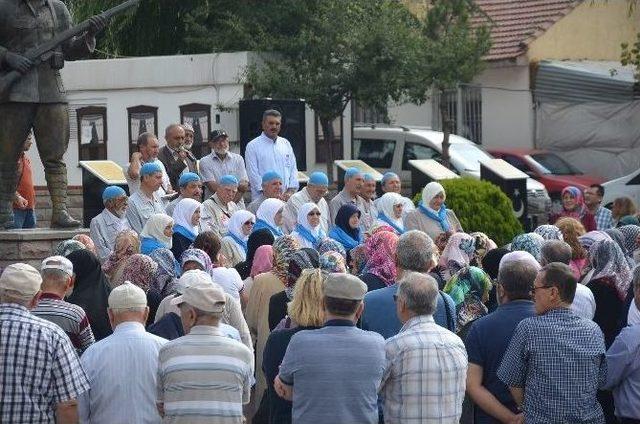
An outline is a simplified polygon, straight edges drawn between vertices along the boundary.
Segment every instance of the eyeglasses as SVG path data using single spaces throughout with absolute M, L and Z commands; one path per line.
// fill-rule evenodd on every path
M 254 222 L 252 221 L 247 221 L 242 225 L 253 226 L 254 224 Z
M 531 294 L 535 295 L 536 290 L 543 289 L 549 289 L 555 287 L 553 286 L 542 286 L 536 287 L 534 286 L 531 290 Z
M 321 212 L 311 212 L 307 214 L 309 215 L 307 216 L 321 216 Z

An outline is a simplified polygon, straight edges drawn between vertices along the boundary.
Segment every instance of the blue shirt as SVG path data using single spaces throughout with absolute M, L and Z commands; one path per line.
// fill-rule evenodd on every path
M 614 227 L 612 215 L 612 211 L 600 205 L 594 215 L 595 223 L 596 221 L 597 230 L 602 231 L 609 229 Z
M 286 384 L 293 385 L 293 407 L 292 414 L 293 422 L 297 424 L 334 424 L 339 423 L 378 424 L 377 394 L 386 365 L 384 340 L 379 334 L 358 329 L 348 320 L 332 320 L 326 322 L 323 328 L 315 330 L 303 330 L 292 336 L 280 368 L 280 378 Z
M 516 327 L 523 319 L 535 316 L 534 302 L 526 300 L 516 300 L 499 306 L 494 312 L 475 321 L 470 328 L 465 341 L 469 362 L 483 367 L 482 385 L 501 403 L 514 412 L 518 409 L 508 388 L 498 377 L 496 373 L 511 339 Z M 480 407 L 475 407 L 475 423 L 498 423 L 499 421 L 485 413 Z
M 386 339 L 396 335 L 400 331 L 402 324 L 397 316 L 395 302 L 393 298 L 397 291 L 398 285 L 397 283 L 387 287 L 371 291 L 365 295 L 364 300 L 365 307 L 361 319 L 361 327 L 365 330 L 375 331 L 381 335 Z M 455 304 L 450 296 L 440 291 L 437 300 L 437 307 L 433 317 L 437 324 L 454 332 L 456 319 L 455 314 Z M 449 317 L 447 317 L 447 311 L 449 311 Z
M 609 349 L 606 354 L 607 368 L 607 380 L 606 387 L 612 390 L 615 403 L 615 415 L 622 418 L 630 418 L 640 420 L 640 324 L 624 328 L 617 337 Z
M 262 175 L 269 171 L 276 171 L 282 178 L 282 190 L 293 189 L 297 190 L 299 186 L 297 176 L 297 172 L 296 158 L 290 143 L 287 139 L 278 136 L 275 141 L 263 133 L 248 143 L 245 152 L 245 159 L 248 177 L 251 188 L 252 199 L 256 199 L 260 195 L 262 184 Z
M 524 398 L 523 409 L 526 423 L 564 423 L 605 424 L 605 419 L 601 407 L 597 399 L 597 390 L 605 385 L 606 369 L 604 337 L 599 327 L 594 322 L 580 317 L 567 308 L 558 308 L 549 311 L 542 315 L 524 319 L 518 325 L 497 372 L 498 377 L 509 387 L 524 388 Z

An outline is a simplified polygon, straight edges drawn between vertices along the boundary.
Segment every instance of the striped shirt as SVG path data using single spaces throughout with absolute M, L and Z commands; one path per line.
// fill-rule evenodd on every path
M 407 321 L 397 335 L 387 340 L 386 347 L 387 368 L 383 378 L 381 391 L 384 395 L 384 415 L 385 423 L 451 423 L 459 421 L 462 411 L 462 404 L 465 393 L 466 375 L 468 362 L 465 346 L 458 336 L 435 323 L 432 316 L 418 316 Z
M 34 315 L 46 320 L 52 322 L 62 328 L 68 336 L 79 355 L 95 342 L 94 336 L 90 326 L 89 321 L 85 312 L 80 306 L 66 302 L 54 293 L 43 293 L 41 296 L 37 306 L 31 311 Z
M 24 306 L 9 303 L 0 305 L 0 423 L 55 423 L 55 404 L 75 399 L 89 388 L 88 380 L 80 364 L 76 353 L 67 336 L 57 325 L 32 315 Z
M 164 345 L 159 352 L 157 403 L 163 403 L 165 412 L 164 423 L 186 423 L 193 424 L 214 422 L 220 424 L 243 422 L 242 404 L 249 402 L 250 388 L 253 383 L 252 370 L 252 353 L 246 346 L 225 336 L 216 326 L 194 326 L 188 334 Z

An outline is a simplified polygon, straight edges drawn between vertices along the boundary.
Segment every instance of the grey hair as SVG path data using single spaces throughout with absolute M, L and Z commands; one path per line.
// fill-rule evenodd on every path
M 170 131 L 177 127 L 183 129 L 182 125 L 175 123 L 168 125 L 165 130 L 165 137 L 169 135 Z
M 407 271 L 426 272 L 430 271 L 433 266 L 437 263 L 437 256 L 435 244 L 431 238 L 424 232 L 417 230 L 410 230 L 401 235 L 398 240 L 396 251 L 397 263 L 397 267 Z
M 640 264 L 633 269 L 632 274 L 632 282 L 634 289 L 639 290 L 640 290 Z
M 533 287 L 535 279 L 538 273 L 539 269 L 534 263 L 523 260 L 516 260 L 514 261 L 508 261 L 504 263 L 499 267 L 498 278 L 498 283 L 502 286 L 510 300 L 527 299 L 531 299 L 531 291 Z
M 179 306 L 181 307 L 185 307 L 190 309 L 193 310 L 196 316 L 196 321 L 197 321 L 202 318 L 215 319 L 219 321 L 222 317 L 223 316 L 223 312 L 211 312 L 203 311 L 187 303 L 183 303 Z
M 271 116 L 272 117 L 280 118 L 283 116 L 282 115 L 278 110 L 272 109 L 271 109 L 264 111 L 262 117 L 263 122 L 267 117 Z
M 130 312 L 139 312 L 139 313 L 143 312 L 148 308 L 146 307 L 132 307 L 130 308 L 108 308 L 113 312 L 111 313 L 115 314 Z
M 33 298 L 33 296 L 25 296 L 12 290 L 0 289 L 0 303 L 14 303 L 18 304 L 22 306 L 27 306 Z
M 156 135 L 150 132 L 145 132 L 141 134 L 140 134 L 137 140 L 137 146 L 139 147 L 143 147 L 147 145 L 150 139 L 157 139 Z
M 548 240 L 541 246 L 541 255 L 540 262 L 543 266 L 549 263 L 556 262 L 564 263 L 568 265 L 570 263 L 572 256 L 572 249 L 566 242 L 559 240 Z
M 48 268 L 50 269 L 45 269 L 41 271 L 41 275 L 44 283 L 53 283 L 61 285 L 66 283 L 69 276 L 66 272 L 58 269 L 54 269 Z
M 405 302 L 407 309 L 419 315 L 433 315 L 437 306 L 438 284 L 434 278 L 427 274 L 412 271 L 404 273 L 397 290 L 397 296 Z

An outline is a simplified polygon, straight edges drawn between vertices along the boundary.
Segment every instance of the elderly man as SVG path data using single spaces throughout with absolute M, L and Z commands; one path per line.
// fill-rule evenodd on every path
M 117 235 L 122 231 L 130 227 L 125 216 L 128 203 L 128 198 L 125 190 L 118 186 L 109 186 L 103 191 L 102 198 L 104 207 L 103 211 L 92 219 L 90 225 L 90 237 L 93 241 L 96 247 L 96 253 L 100 260 L 103 261 L 110 256 L 114 247 Z
M 79 355 L 94 343 L 95 339 L 86 314 L 82 307 L 67 302 L 62 299 L 72 291 L 75 279 L 73 271 L 73 265 L 67 258 L 60 256 L 52 256 L 43 260 L 41 267 L 42 282 L 41 287 L 41 295 L 37 305 L 31 312 L 36 316 L 56 324 L 65 331 Z
M 79 361 L 75 350 L 65 332 L 57 325 L 34 315 L 29 311 L 37 304 L 42 280 L 38 271 L 30 265 L 19 263 L 6 267 L 0 277 L 0 369 L 1 380 L 0 389 L 0 422 L 5 423 L 76 423 L 78 419 L 76 398 L 89 389 L 89 383 Z
M 366 307 L 362 316 L 361 325 L 363 329 L 377 332 L 387 339 L 395 335 L 400 331 L 402 324 L 395 313 L 396 307 L 394 300 L 399 284 L 392 284 L 387 287 L 371 291 L 365 296 L 364 301 Z M 434 243 L 426 234 L 416 230 L 407 232 L 400 236 L 396 249 L 395 258 L 398 280 L 402 280 L 403 272 L 412 271 L 428 274 L 437 263 L 437 248 Z M 456 314 L 455 305 L 451 297 L 443 292 L 437 298 L 437 306 L 433 316 L 436 323 L 451 331 L 455 331 Z
M 372 228 L 378 217 L 378 212 L 374 202 L 376 195 L 376 182 L 372 175 L 368 173 L 363 173 L 364 181 L 363 187 L 360 195 L 362 199 L 362 205 L 360 221 L 362 230 L 366 231 Z
M 475 321 L 472 325 L 465 340 L 469 362 L 467 377 L 467 392 L 476 405 L 474 422 L 480 424 L 500 422 L 507 423 L 514 423 L 523 418 L 518 409 L 508 388 L 498 377 L 496 373 L 518 323 L 524 319 L 535 316 L 534 304 L 531 300 L 531 290 L 540 266 L 532 255 L 526 252 L 517 251 L 506 254 L 500 261 L 497 282 L 497 295 L 499 306 L 494 312 Z
M 640 323 L 624 328 L 617 337 L 606 353 L 607 369 L 607 377 L 606 388 L 612 390 L 615 403 L 615 414 L 620 424 L 631 424 L 640 422 L 640 359 Z M 632 286 L 634 295 L 633 301 L 636 305 L 640 305 L 640 267 L 636 267 L 633 272 Z
M 203 281 L 184 288 L 183 294 L 173 299 L 172 304 L 179 305 L 182 322 L 186 335 L 172 341 L 163 346 L 159 353 L 157 403 L 158 409 L 166 422 L 177 423 L 202 423 L 206 422 L 227 423 L 243 423 L 243 405 L 249 402 L 250 390 L 253 383 L 253 352 L 241 343 L 227 337 L 219 330 L 219 323 L 225 307 L 225 296 L 222 290 L 209 282 Z
M 194 129 L 192 125 L 187 123 L 186 123 L 181 124 L 181 125 L 185 133 L 184 143 L 184 147 L 187 151 L 191 152 L 193 146 L 195 133 Z
M 295 154 L 288 140 L 278 136 L 281 128 L 281 114 L 276 110 L 268 110 L 263 113 L 261 135 L 249 142 L 246 147 L 245 155 L 247 171 L 251 188 L 252 200 L 258 198 L 260 194 L 259 190 L 262 175 L 269 171 L 275 171 L 281 176 L 283 184 L 282 188 L 284 192 L 281 198 L 285 201 L 298 190 L 299 185 L 297 174 L 298 173 Z
M 235 176 L 231 175 L 224 175 L 218 181 L 217 186 L 217 190 L 210 198 L 203 202 L 200 221 L 200 227 L 201 231 L 213 231 L 220 238 L 227 234 L 229 221 L 234 212 L 241 209 L 234 201 L 239 183 Z
M 162 182 L 161 187 L 157 190 L 160 196 L 173 191 L 167 172 L 163 163 L 158 159 L 159 147 L 159 143 L 157 137 L 151 133 L 147 132 L 140 135 L 137 140 L 138 151 L 133 153 L 131 157 L 130 163 L 125 174 L 129 189 L 129 193 L 132 194 L 138 191 L 140 187 L 140 172 L 143 165 L 147 163 L 154 163 L 161 167 L 162 175 Z
M 396 173 L 392 172 L 386 172 L 383 176 L 381 182 L 381 188 L 383 193 L 391 192 L 401 194 L 402 189 L 402 185 L 400 177 Z M 406 197 L 402 197 L 403 201 L 403 215 L 416 208 L 412 200 Z M 375 206 L 379 209 L 379 198 L 374 201 Z
M 572 258 L 572 249 L 566 242 L 559 240 L 548 240 L 541 246 L 541 255 L 540 264 L 543 266 L 555 262 L 563 263 L 569 265 Z M 571 310 L 578 315 L 584 318 L 591 320 L 595 317 L 596 303 L 593 293 L 590 288 L 583 284 L 578 283 L 576 287 L 576 292 L 571 306 Z
M 601 205 L 605 192 L 605 190 L 603 186 L 599 184 L 593 184 L 584 190 L 584 201 L 587 208 L 594 216 L 597 228 L 600 232 L 614 227 L 611 209 L 610 210 Z
M 179 196 L 171 201 L 165 208 L 168 215 L 172 216 L 176 206 L 183 198 L 190 198 L 200 202 L 202 198 L 202 183 L 198 174 L 191 172 L 185 172 L 180 177 L 178 181 L 179 192 Z
M 364 209 L 363 200 L 360 194 L 364 185 L 364 174 L 357 168 L 353 167 L 346 170 L 344 177 L 344 187 L 337 195 L 332 198 L 329 204 L 330 214 L 330 226 L 335 225 L 335 218 L 340 207 L 345 204 L 350 203 L 355 204 L 363 214 Z
M 225 175 L 233 175 L 238 181 L 238 192 L 234 201 L 244 207 L 243 196 L 249 189 L 248 176 L 245 167 L 245 161 L 241 155 L 229 151 L 229 138 L 227 134 L 224 130 L 213 130 L 209 137 L 209 142 L 212 152 L 200 160 L 199 166 L 201 175 L 206 188 L 205 193 L 205 197 L 209 197 L 214 194 L 217 190 L 219 179 Z
M 196 159 L 184 146 L 185 140 L 185 130 L 180 124 L 170 124 L 165 131 L 165 137 L 166 145 L 158 151 L 158 158 L 164 165 L 172 187 L 178 187 L 178 179 L 183 172 L 197 172 Z
M 577 315 L 570 311 L 577 284 L 570 267 L 560 263 L 551 263 L 542 268 L 537 276 L 532 289 L 537 316 L 522 320 L 517 326 L 497 372 L 498 377 L 509 387 L 517 407 L 523 411 L 525 422 L 556 423 L 605 423 L 603 412 L 597 398 L 597 391 L 606 383 L 606 369 L 604 336 L 598 325 Z
M 363 298 L 367 290 L 367 285 L 356 276 L 334 273 L 329 275 L 323 287 L 325 318 L 325 323 L 322 329 L 300 331 L 293 336 L 288 346 L 277 377 L 274 382 L 274 387 L 278 395 L 293 402 L 292 413 L 293 422 L 300 424 L 308 423 L 319 424 L 347 423 L 378 424 L 377 392 L 385 370 L 384 341 L 377 333 L 357 329 L 355 325 L 363 310 Z
M 326 234 L 329 230 L 329 206 L 324 196 L 327 194 L 329 181 L 327 176 L 324 172 L 316 171 L 309 176 L 309 180 L 306 187 L 291 196 L 287 202 L 283 212 L 284 224 L 284 228 L 288 234 L 294 229 L 297 223 L 298 211 L 301 206 L 306 203 L 315 203 L 321 213 L 321 226 Z
M 156 410 L 155 393 L 157 385 L 158 357 L 159 350 L 168 341 L 145 331 L 145 325 L 149 311 L 146 294 L 142 289 L 129 282 L 125 282 L 111 291 L 108 300 L 108 312 L 113 334 L 90 347 L 81 358 L 82 365 L 87 374 L 91 388 L 79 398 L 79 410 L 81 422 L 112 424 L 143 423 L 161 423 L 161 418 Z M 126 382 L 135 382 L 135 384 L 126 384 Z
M 421 273 L 407 272 L 397 290 L 397 314 L 403 325 L 399 333 L 386 341 L 386 352 L 387 366 L 380 391 L 384 397 L 384 422 L 388 424 L 401 423 L 450 423 L 459 422 L 462 413 L 467 367 L 467 356 L 463 342 L 458 336 L 436 324 L 433 318 L 439 294 L 437 281 L 432 277 Z
M 247 210 L 251 212 L 255 215 L 258 209 L 265 199 L 272 198 L 282 199 L 282 191 L 283 181 L 281 176 L 276 171 L 269 171 L 262 175 L 261 184 L 261 188 L 258 197 L 254 197 L 252 202 L 247 206 Z
M 161 166 L 156 163 L 145 163 L 140 170 L 140 178 L 141 180 L 140 189 L 130 197 L 128 206 L 125 215 L 130 227 L 139 234 L 142 230 L 145 224 L 152 214 L 157 213 L 166 213 L 161 198 L 156 191 L 161 187 L 163 175 Z

